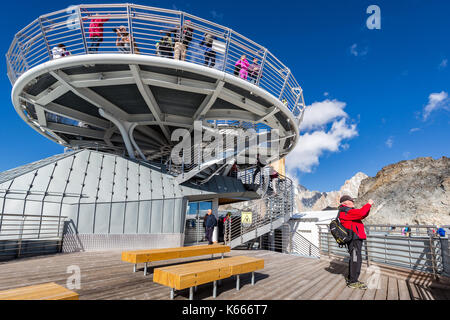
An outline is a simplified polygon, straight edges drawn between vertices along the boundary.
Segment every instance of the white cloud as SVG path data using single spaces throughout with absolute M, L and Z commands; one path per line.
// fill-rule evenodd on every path
M 446 58 L 442 60 L 439 66 L 439 68 L 440 70 L 445 69 L 448 65 L 448 58 L 447 60 Z
M 329 96 L 329 92 L 324 92 L 324 94 L 322 94 L 326 97 Z
M 302 122 L 299 128 L 303 131 L 319 128 L 339 118 L 348 118 L 347 112 L 343 111 L 347 103 L 336 100 L 337 99 L 331 100 L 328 99 L 321 102 L 315 102 L 310 105 L 306 107 L 304 117 Z
M 389 137 L 385 143 L 388 148 L 392 148 L 394 142 L 393 137 Z
M 340 150 L 348 148 L 348 144 L 343 144 L 344 140 L 353 138 L 358 135 L 356 124 L 347 124 L 345 116 L 339 120 L 335 120 L 332 125 L 330 130 L 326 131 L 325 129 L 317 130 L 312 132 L 308 132 L 300 136 L 297 147 L 286 157 L 286 166 L 289 176 L 296 176 L 296 172 L 297 170 L 308 173 L 312 172 L 312 169 L 319 164 L 319 159 L 325 152 L 339 152 Z
M 355 56 L 363 56 L 367 55 L 368 51 L 368 47 L 367 46 L 363 49 L 358 50 L 358 46 L 355 42 L 350 48 L 350 53 Z
M 411 133 L 412 133 L 422 130 L 419 128 L 412 128 L 408 131 Z
M 448 97 L 448 93 L 444 91 L 443 91 L 439 93 L 432 93 L 429 95 L 429 99 L 428 103 L 424 108 L 423 115 L 423 119 L 424 121 L 428 119 L 429 115 L 434 111 L 440 109 L 444 109 L 448 110 L 450 107 L 450 100 Z

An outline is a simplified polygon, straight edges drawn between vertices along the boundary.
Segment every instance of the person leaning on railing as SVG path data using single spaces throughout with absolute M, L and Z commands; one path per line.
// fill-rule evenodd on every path
M 347 281 L 347 285 L 349 288 L 366 290 L 367 286 L 358 280 L 360 274 L 362 262 L 362 247 L 363 241 L 367 238 L 362 220 L 368 216 L 372 205 L 374 202 L 371 198 L 366 205 L 359 209 L 354 208 L 354 199 L 347 195 L 345 195 L 340 198 L 340 206 L 338 207 L 339 213 L 339 219 L 344 228 L 351 231 L 352 236 L 351 240 L 347 245 L 350 256 L 349 263 L 349 268 Z

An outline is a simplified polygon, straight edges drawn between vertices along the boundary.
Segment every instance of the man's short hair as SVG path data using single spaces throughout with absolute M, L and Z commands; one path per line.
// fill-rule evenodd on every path
M 346 201 L 352 201 L 353 203 L 354 199 L 348 195 L 345 195 L 340 198 L 340 203 L 342 203 Z

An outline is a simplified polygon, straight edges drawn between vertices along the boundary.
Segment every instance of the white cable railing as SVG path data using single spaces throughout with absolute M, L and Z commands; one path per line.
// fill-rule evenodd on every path
M 67 55 L 73 56 L 91 54 L 122 53 L 173 58 L 178 47 L 176 35 L 182 33 L 186 35 L 183 39 L 187 47 L 184 60 L 188 62 L 211 67 L 246 80 L 265 90 L 284 103 L 298 120 L 305 106 L 302 89 L 288 68 L 267 49 L 231 29 L 183 12 L 131 4 L 106 4 L 104 5 L 78 5 L 41 16 L 17 33 L 6 55 L 8 76 L 12 84 L 25 72 L 42 63 Z M 235 65 L 244 55 L 246 59 L 241 70 L 236 70 Z M 115 29 L 123 27 L 119 37 Z M 210 34 L 213 38 L 208 37 L 209 41 L 204 42 L 206 34 Z M 163 37 L 170 33 L 168 38 Z
M 367 235 L 367 239 L 364 243 L 362 253 L 363 260 L 369 263 L 375 263 L 386 264 L 418 271 L 431 273 L 436 276 L 440 274 L 449 275 L 448 242 L 448 236 L 444 237 L 440 237 L 435 231 L 437 230 L 436 226 L 426 225 L 365 225 Z M 321 255 L 336 256 L 349 256 L 346 247 L 340 248 L 329 231 L 329 226 L 324 224 L 318 224 L 319 232 L 319 242 Z M 410 228 L 406 233 L 404 229 L 408 227 Z
M 4 213 L 0 215 L 0 260 L 31 255 L 46 253 L 52 253 L 59 252 L 61 248 L 65 223 L 67 217 L 63 216 L 37 215 L 9 214 Z

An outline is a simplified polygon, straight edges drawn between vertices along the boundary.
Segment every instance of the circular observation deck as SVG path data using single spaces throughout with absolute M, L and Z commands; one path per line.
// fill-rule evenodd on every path
M 79 5 L 41 16 L 16 34 L 6 56 L 9 79 L 13 85 L 12 98 L 14 106 L 20 117 L 39 133 L 68 148 L 88 148 L 123 154 L 127 153 L 130 158 L 142 158 L 149 162 L 165 160 L 177 142 L 171 141 L 172 132 L 183 127 L 193 133 L 195 121 L 201 121 L 203 130 L 213 128 L 248 130 L 252 127 L 257 132 L 278 130 L 279 158 L 283 157 L 295 147 L 299 136 L 299 127 L 305 106 L 302 90 L 289 69 L 265 48 L 230 29 L 183 12 L 128 4 L 112 5 Z

